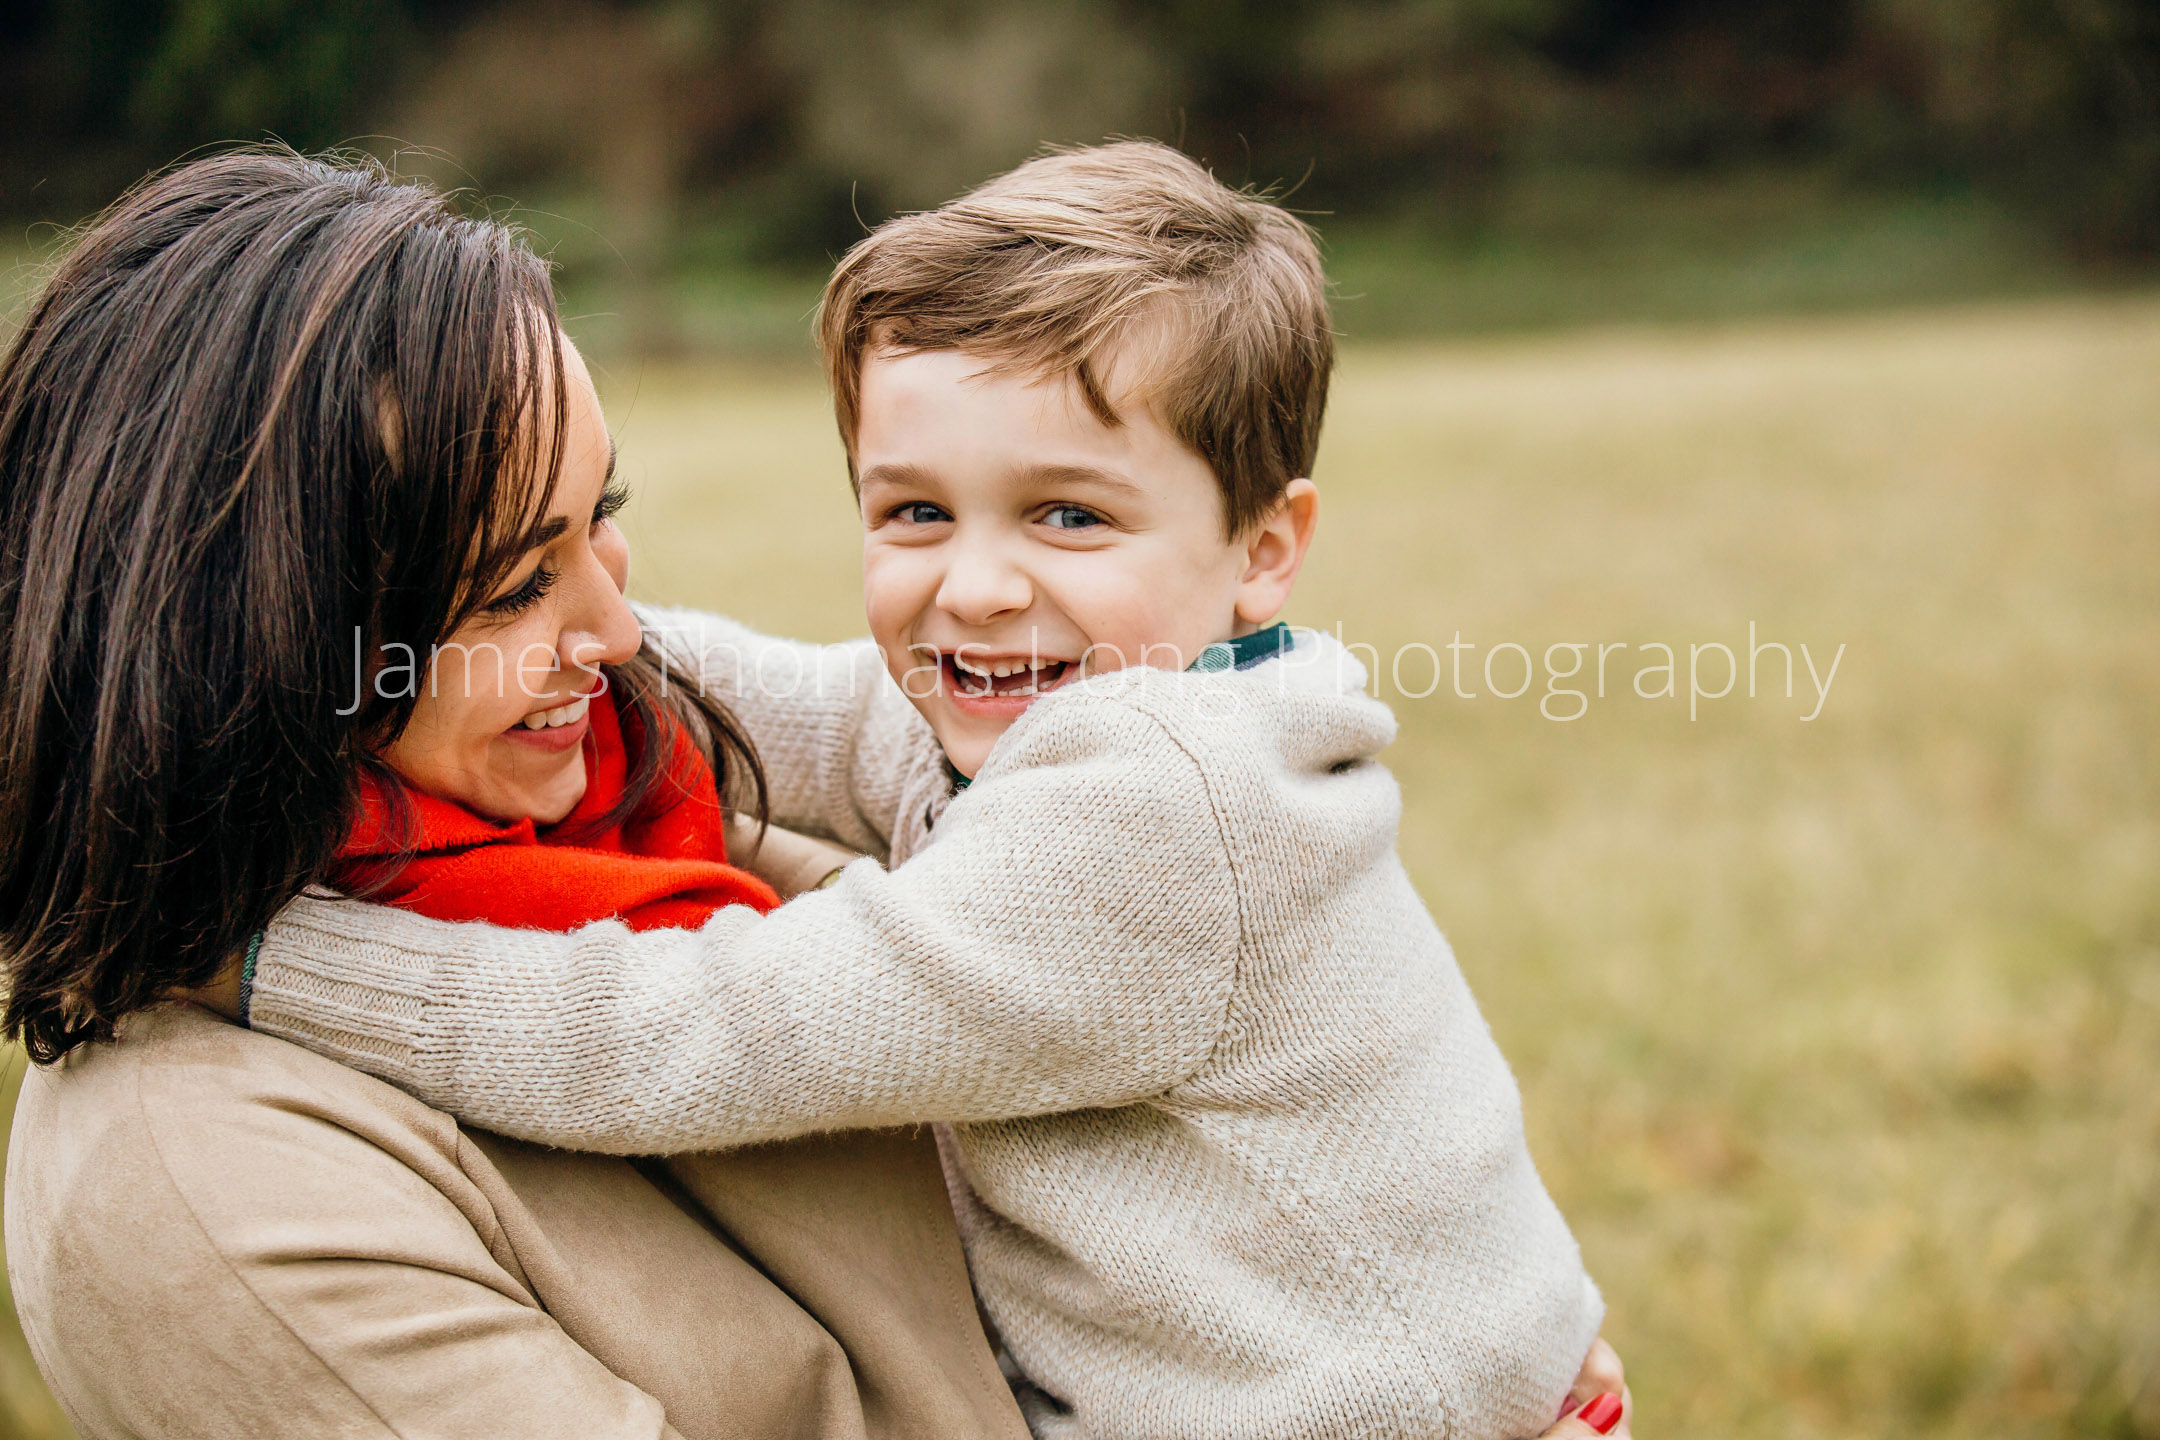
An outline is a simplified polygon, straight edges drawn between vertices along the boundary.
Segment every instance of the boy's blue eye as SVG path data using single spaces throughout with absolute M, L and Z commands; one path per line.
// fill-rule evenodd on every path
M 952 518 L 940 507 L 927 502 L 914 502 L 899 507 L 894 513 L 896 518 L 908 523 L 919 524 L 932 524 L 941 523 Z
M 1103 523 L 1101 517 L 1086 508 L 1076 505 L 1060 505 L 1052 508 L 1044 517 L 1044 521 L 1053 528 L 1072 530 L 1090 528 Z

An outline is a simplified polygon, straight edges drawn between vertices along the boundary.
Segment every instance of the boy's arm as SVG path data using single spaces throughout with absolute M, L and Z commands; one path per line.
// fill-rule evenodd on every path
M 1228 855 L 1202 768 L 1150 717 L 1114 700 L 1073 697 L 1011 736 L 995 772 L 946 810 L 936 843 L 892 874 L 858 862 L 833 886 L 764 915 L 732 906 L 699 930 L 635 933 L 610 922 L 563 934 L 450 924 L 342 900 L 300 900 L 272 928 L 259 954 L 251 1023 L 384 1078 L 476 1124 L 541 1143 L 626 1154 L 710 1149 L 822 1130 L 941 1121 L 980 1121 L 1126 1103 L 1173 1087 L 1211 1054 L 1234 983 L 1241 922 Z
M 700 612 L 638 608 L 644 629 L 697 685 L 736 715 L 756 746 L 767 773 L 774 824 L 834 839 L 854 849 L 882 856 L 888 851 L 905 780 L 936 747 L 927 727 L 887 674 L 882 656 L 868 640 L 831 646 L 767 637 L 724 617 Z

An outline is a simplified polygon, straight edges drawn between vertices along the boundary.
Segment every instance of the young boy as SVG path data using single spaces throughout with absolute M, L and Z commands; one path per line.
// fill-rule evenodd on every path
M 1327 637 L 1262 628 L 1285 603 L 1315 526 L 1312 467 L 1332 358 L 1322 272 L 1301 223 L 1158 145 L 1123 144 L 1042 158 L 938 210 L 893 221 L 851 252 L 829 284 L 820 329 L 863 517 L 866 603 L 875 645 L 815 649 L 766 640 L 708 616 L 645 617 L 736 708 L 769 766 L 779 822 L 885 856 L 768 916 L 729 908 L 696 933 L 597 925 L 570 935 L 445 924 L 379 908 L 303 899 L 268 933 L 253 980 L 252 1023 L 378 1074 L 475 1123 L 546 1143 L 635 1154 L 716 1148 L 830 1129 L 939 1121 L 972 1273 L 1038 1435 L 1170 1439 L 1537 1434 L 1549 1423 L 1597 1334 L 1602 1305 L 1527 1153 L 1514 1081 L 1393 850 L 1399 794 L 1375 756 L 1395 730 L 1355 663 Z

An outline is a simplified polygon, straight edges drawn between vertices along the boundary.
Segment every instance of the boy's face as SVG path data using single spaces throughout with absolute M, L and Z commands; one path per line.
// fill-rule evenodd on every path
M 1250 630 L 1272 617 L 1286 599 L 1312 530 L 1315 504 L 1310 481 L 1298 480 L 1277 514 L 1241 538 L 1226 538 L 1224 499 L 1210 466 L 1141 405 L 1117 402 L 1122 425 L 1106 426 L 1091 412 L 1073 378 L 990 372 L 979 356 L 948 350 L 875 354 L 864 363 L 856 447 L 864 532 L 864 582 L 869 624 L 895 678 L 928 720 L 954 766 L 972 776 L 1002 733 L 1036 698 L 1083 676 L 1135 665 L 1182 670 L 1209 644 Z M 1109 394 L 1122 394 L 1113 371 Z

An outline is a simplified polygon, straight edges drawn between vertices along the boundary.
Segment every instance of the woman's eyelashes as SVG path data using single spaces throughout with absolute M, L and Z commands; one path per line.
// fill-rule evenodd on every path
M 560 570 L 543 561 L 519 586 L 489 602 L 483 608 L 488 615 L 506 619 L 517 615 L 537 604 L 552 590 L 560 575 Z
M 626 482 L 612 479 L 604 488 L 593 513 L 593 524 L 597 525 L 612 519 L 626 508 L 631 497 L 631 491 Z
M 560 578 L 561 568 L 544 560 L 525 580 L 508 592 L 483 606 L 484 613 L 499 618 L 510 618 L 523 612 L 543 600 Z M 596 527 L 609 521 L 625 508 L 630 498 L 628 485 L 612 480 L 603 491 L 592 513 L 592 525 Z

